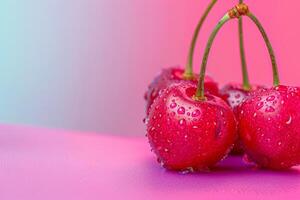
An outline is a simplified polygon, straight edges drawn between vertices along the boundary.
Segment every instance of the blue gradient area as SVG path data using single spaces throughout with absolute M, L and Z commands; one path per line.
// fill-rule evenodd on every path
M 46 125 L 56 127 L 72 127 L 72 123 L 68 125 L 68 121 L 72 121 L 72 109 L 74 105 L 66 102 L 71 102 L 77 89 L 74 83 L 79 81 L 80 68 L 77 63 L 81 55 L 76 55 L 76 43 L 74 35 L 79 32 L 78 28 L 69 23 L 74 16 L 71 16 L 67 8 L 71 1 L 62 1 L 56 0 L 48 1 L 28 0 L 24 1 L 20 0 L 1 0 L 0 15 L 1 33 L 0 42 L 1 46 L 0 59 L 0 93 L 1 97 L 0 106 L 1 107 L 0 118 L 1 122 L 34 124 L 39 125 Z M 71 118 L 71 120 L 65 120 Z

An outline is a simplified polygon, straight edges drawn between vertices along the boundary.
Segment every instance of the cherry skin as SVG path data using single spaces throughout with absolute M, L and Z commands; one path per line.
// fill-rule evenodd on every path
M 259 89 L 263 88 L 263 86 L 255 85 L 253 85 L 249 91 L 245 90 L 241 84 L 236 84 L 232 83 L 224 86 L 220 91 L 220 96 L 224 101 L 228 103 L 228 104 L 232 109 L 236 117 L 237 120 L 238 118 L 238 107 L 250 94 L 250 93 Z M 243 146 L 240 140 L 238 138 L 237 140 L 231 152 L 231 153 L 236 155 L 240 155 L 244 153 L 243 148 Z
M 262 89 L 250 95 L 245 102 L 240 105 L 239 109 L 239 133 L 242 141 L 248 158 L 253 161 L 259 166 L 263 168 L 276 169 L 287 169 L 293 166 L 300 164 L 300 89 L 296 87 L 281 86 L 273 87 L 269 89 Z
M 146 101 L 146 111 L 147 115 L 149 113 L 149 109 L 152 104 L 154 101 L 159 95 L 162 90 L 166 88 L 171 84 L 174 83 L 178 83 L 182 81 L 189 82 L 197 83 L 198 82 L 197 77 L 198 79 L 198 75 L 195 75 L 195 78 L 191 80 L 185 80 L 183 76 L 184 72 L 184 70 L 179 67 L 170 67 L 172 68 L 163 69 L 161 73 L 157 76 L 149 86 L 147 91 L 144 96 Z M 219 90 L 218 85 L 213 79 L 206 75 L 205 80 L 205 87 L 207 92 L 214 95 L 218 95 Z
M 236 138 L 236 124 L 233 112 L 227 104 L 221 99 L 209 94 L 205 95 L 207 99 L 202 101 L 192 99 L 196 91 L 196 84 L 186 82 L 182 82 L 178 84 L 172 84 L 161 93 L 151 107 L 147 124 L 147 135 L 152 149 L 157 156 L 159 162 L 167 169 L 182 171 L 188 170 L 193 171 L 204 170 L 214 165 L 228 154 Z

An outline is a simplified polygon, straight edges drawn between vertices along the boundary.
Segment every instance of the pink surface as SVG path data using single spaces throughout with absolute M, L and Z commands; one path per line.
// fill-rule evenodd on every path
M 238 157 L 232 157 L 224 161 L 214 172 L 184 175 L 173 172 L 169 172 L 159 167 L 154 160 L 154 156 L 150 152 L 145 138 L 136 138 L 98 135 L 91 133 L 67 132 L 35 128 L 8 126 L 1 125 L 0 130 L 0 200 L 11 200 L 20 199 L 24 200 L 71 199 L 98 199 L 169 199 L 255 199 L 282 199 L 297 198 L 300 194 L 300 168 L 295 168 L 289 171 L 279 172 L 264 171 L 251 169 L 243 164 Z

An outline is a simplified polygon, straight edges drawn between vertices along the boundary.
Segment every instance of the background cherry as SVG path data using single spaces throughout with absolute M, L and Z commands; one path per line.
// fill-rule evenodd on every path
M 232 109 L 237 119 L 239 113 L 237 108 L 250 94 L 250 93 L 259 89 L 263 88 L 263 86 L 251 85 L 251 88 L 249 89 L 245 89 L 245 85 L 237 84 L 226 84 L 220 91 L 220 96 L 223 100 L 227 102 L 228 104 Z M 233 148 L 231 153 L 238 155 L 240 155 L 244 153 L 243 148 L 243 146 L 240 140 L 238 139 L 235 144 Z

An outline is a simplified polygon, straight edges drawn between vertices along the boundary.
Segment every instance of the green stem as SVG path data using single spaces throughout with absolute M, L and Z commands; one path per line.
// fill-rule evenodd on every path
M 273 78 L 273 84 L 274 86 L 278 86 L 280 83 L 279 77 L 277 64 L 275 56 L 274 51 L 271 44 L 269 39 L 262 25 L 259 21 L 254 15 L 253 13 L 249 12 L 247 15 L 256 25 L 261 33 L 264 40 L 268 49 L 272 64 Z
M 241 63 L 242 69 L 243 85 L 243 89 L 248 91 L 249 89 L 250 91 L 251 86 L 250 86 L 248 73 L 246 60 L 245 51 L 244 42 L 243 25 L 243 20 L 241 15 L 238 20 L 239 37 L 240 53 Z M 239 3 L 243 3 L 243 0 L 240 0 Z
M 204 91 L 204 82 L 206 70 L 207 62 L 210 51 L 211 48 L 214 40 L 217 34 L 224 24 L 230 20 L 231 19 L 229 15 L 228 16 L 228 12 L 219 22 L 215 28 L 210 36 L 207 44 L 206 47 L 202 62 L 200 75 L 200 79 L 198 83 L 198 87 L 195 95 L 195 99 L 198 100 L 205 100 Z
M 183 76 L 184 76 L 185 79 L 190 79 L 194 78 L 193 75 L 193 59 L 195 48 L 199 33 L 201 29 L 203 24 L 212 8 L 213 8 L 217 1 L 218 0 L 212 0 L 206 9 L 197 25 L 196 29 L 195 29 L 193 37 L 191 43 L 188 56 L 188 60 L 185 71 Z

